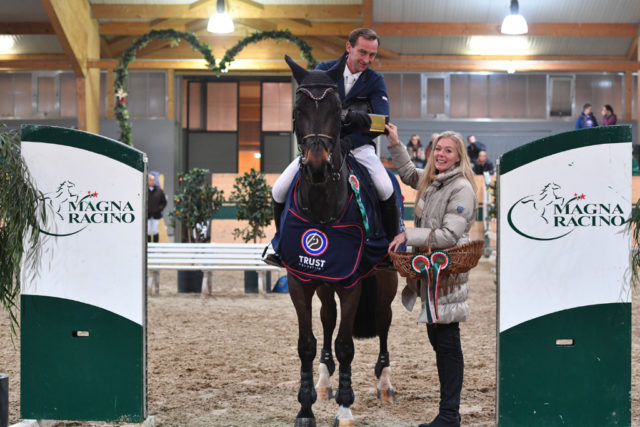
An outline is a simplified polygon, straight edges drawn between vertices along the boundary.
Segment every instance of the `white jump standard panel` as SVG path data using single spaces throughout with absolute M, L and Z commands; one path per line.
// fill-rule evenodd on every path
M 142 422 L 146 416 L 146 231 L 146 156 L 141 152 L 114 140 L 81 131 L 45 126 L 23 126 L 21 150 L 37 188 L 43 193 L 48 219 L 45 230 L 43 257 L 38 276 L 30 281 L 23 281 L 21 300 L 21 417 L 25 419 L 82 420 Z
M 631 212 L 631 127 L 613 126 L 568 132 L 536 141 L 504 154 L 500 160 L 498 183 L 498 360 L 497 423 L 502 426 L 593 425 L 631 425 L 631 329 L 630 238 L 625 223 Z

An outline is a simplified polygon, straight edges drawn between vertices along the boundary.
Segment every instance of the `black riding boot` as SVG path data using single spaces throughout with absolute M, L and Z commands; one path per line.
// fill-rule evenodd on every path
M 398 234 L 399 224 L 399 215 L 396 200 L 395 194 L 392 194 L 391 197 L 384 201 L 380 201 L 381 219 L 383 228 L 388 240 L 391 241 Z
M 459 427 L 461 422 L 459 411 L 464 369 L 464 363 L 460 340 L 459 323 L 435 324 L 427 325 L 429 339 L 436 353 L 436 359 L 440 388 L 440 394 L 439 413 L 431 423 L 421 424 L 420 427 Z
M 157 233 L 152 236 L 152 242 L 158 243 L 159 241 L 159 234 Z
M 273 216 L 275 223 L 277 233 L 281 232 L 280 231 L 280 222 L 283 211 L 284 213 L 285 204 L 277 202 L 272 198 L 273 210 Z M 276 266 L 283 267 L 279 254 L 276 253 L 267 255 L 264 261 L 268 264 Z
M 399 227 L 399 212 L 397 207 L 395 194 L 392 194 L 391 197 L 384 201 L 379 202 L 381 214 L 381 218 L 382 226 L 388 241 L 391 242 L 398 233 Z M 390 270 L 395 271 L 395 270 L 389 256 L 378 264 L 377 268 L 383 270 Z

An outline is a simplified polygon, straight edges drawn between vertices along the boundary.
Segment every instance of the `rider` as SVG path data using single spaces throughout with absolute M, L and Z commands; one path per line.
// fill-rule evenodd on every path
M 384 79 L 381 75 L 369 68 L 375 58 L 379 44 L 379 38 L 373 30 L 366 28 L 358 28 L 351 32 L 346 45 L 347 60 L 343 75 L 344 79 L 337 82 L 342 106 L 342 122 L 341 137 L 350 139 L 352 146 L 352 154 L 359 163 L 366 167 L 374 184 L 380 204 L 383 227 L 389 241 L 397 234 L 398 222 L 398 210 L 391 180 L 375 151 L 374 138 L 381 134 L 368 131 L 372 123 L 367 113 L 389 116 L 389 106 Z M 274 210 L 274 220 L 278 231 L 280 226 L 280 220 L 290 186 L 299 168 L 299 156 L 290 163 L 274 184 L 272 191 Z M 333 60 L 319 64 L 316 69 L 328 70 L 340 60 Z

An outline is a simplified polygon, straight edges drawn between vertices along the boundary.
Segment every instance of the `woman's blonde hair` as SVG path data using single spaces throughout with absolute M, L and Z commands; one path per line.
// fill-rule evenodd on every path
M 437 178 L 434 158 L 436 145 L 441 139 L 446 138 L 451 139 L 455 144 L 460 161 L 455 165 L 461 167 L 462 174 L 470 183 L 475 193 L 477 190 L 473 170 L 472 170 L 464 141 L 461 135 L 454 131 L 445 131 L 437 135 L 430 154 L 422 177 L 418 185 L 416 197 L 416 205 L 429 185 Z

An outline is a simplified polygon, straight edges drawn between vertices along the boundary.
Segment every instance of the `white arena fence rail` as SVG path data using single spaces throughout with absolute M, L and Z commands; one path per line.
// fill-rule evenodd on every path
M 159 294 L 159 270 L 201 270 L 205 272 L 202 289 L 206 288 L 210 295 L 212 291 L 212 271 L 217 270 L 258 271 L 258 289 L 261 294 L 265 293 L 266 271 L 281 271 L 279 267 L 268 265 L 263 260 L 263 254 L 266 244 L 260 243 L 147 243 L 147 268 L 150 272 L 148 283 L 148 290 L 151 294 L 155 287 L 155 293 Z M 274 253 L 270 245 L 266 254 Z

